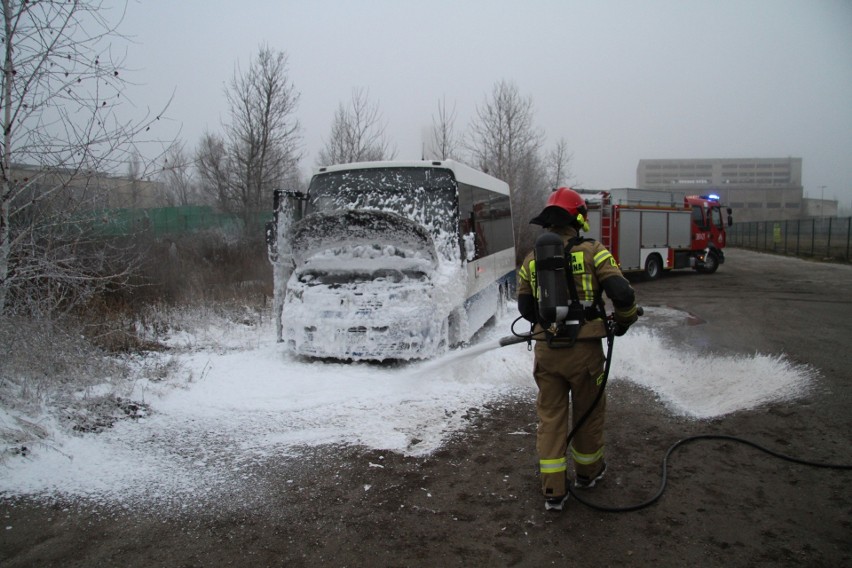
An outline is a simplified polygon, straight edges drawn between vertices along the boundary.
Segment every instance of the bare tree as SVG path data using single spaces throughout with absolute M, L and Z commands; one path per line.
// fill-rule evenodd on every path
M 378 103 L 370 103 L 368 93 L 363 89 L 355 88 L 348 106 L 340 103 L 333 120 L 330 135 L 318 157 L 318 165 L 324 165 L 392 159 L 396 153 L 395 147 L 392 148 L 385 135 L 386 126 L 383 122 Z
M 208 132 L 203 135 L 196 152 L 196 165 L 199 175 L 201 192 L 212 198 L 220 209 L 226 210 L 228 206 L 228 189 L 231 182 L 231 175 L 225 141 L 221 136 Z
M 226 94 L 230 109 L 230 122 L 225 125 L 225 138 L 210 133 L 204 136 L 197 153 L 197 160 L 203 189 L 216 196 L 218 204 L 225 210 L 246 215 L 268 206 L 267 202 L 272 190 L 294 176 L 301 158 L 301 127 L 294 114 L 300 96 L 288 77 L 287 58 L 285 52 L 275 52 L 266 46 L 262 46 L 246 73 L 236 69 Z
M 547 175 L 548 185 L 552 188 L 557 188 L 569 183 L 573 180 L 573 175 L 570 165 L 573 158 L 573 153 L 569 152 L 567 142 L 564 138 L 560 138 L 555 147 L 548 151 L 545 164 L 547 171 Z
M 524 257 L 534 245 L 535 239 L 540 232 L 538 226 L 528 224 L 532 218 L 539 214 L 544 207 L 552 189 L 548 183 L 546 168 L 538 154 L 532 154 L 525 160 L 518 173 L 516 188 L 512 189 L 512 202 L 513 224 L 516 248 L 516 261 L 520 264 Z
M 198 203 L 197 187 L 193 174 L 195 163 L 186 153 L 183 143 L 178 142 L 169 149 L 164 158 L 164 164 L 161 176 L 164 187 L 166 201 L 172 205 L 184 206 Z
M 472 157 L 472 161 L 484 171 L 506 182 L 513 188 L 518 187 L 518 176 L 527 162 L 539 153 L 544 137 L 543 133 L 534 126 L 533 102 L 531 97 L 523 98 L 516 85 L 505 81 L 500 81 L 494 85 L 490 99 L 486 99 L 481 106 L 477 106 L 475 118 L 471 124 L 466 141 L 466 146 Z
M 112 3 L 98 1 L 46 2 L 2 0 L 2 26 L 3 72 L 0 78 L 0 116 L 3 122 L 2 154 L 0 158 L 0 312 L 35 310 L 45 312 L 59 306 L 68 307 L 82 301 L 108 282 L 117 282 L 131 272 L 126 258 L 95 232 L 93 210 L 104 208 L 103 172 L 114 174 L 124 168 L 159 117 L 146 115 L 141 119 L 123 119 L 123 56 L 114 52 L 110 41 L 123 39 L 117 30 L 124 12 L 111 17 Z
M 528 224 L 529 219 L 544 205 L 547 191 L 543 165 L 539 154 L 545 134 L 534 126 L 533 100 L 529 97 L 522 97 L 516 85 L 505 81 L 500 81 L 494 85 L 491 95 L 482 105 L 477 107 L 476 117 L 470 125 L 465 144 L 471 156 L 471 161 L 484 171 L 508 183 L 510 187 L 517 255 L 521 259 L 531 243 L 532 232 Z
M 451 110 L 447 109 L 445 98 L 438 101 L 438 114 L 432 116 L 432 126 L 426 152 L 428 158 L 442 160 L 459 158 L 459 138 L 455 130 L 456 111 L 455 104 Z

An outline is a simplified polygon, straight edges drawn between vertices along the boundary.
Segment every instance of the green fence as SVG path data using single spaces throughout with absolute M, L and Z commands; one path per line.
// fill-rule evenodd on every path
M 156 236 L 185 233 L 206 230 L 217 229 L 229 232 L 241 232 L 245 228 L 262 234 L 265 223 L 273 217 L 270 211 L 253 212 L 244 216 L 216 211 L 209 206 L 183 206 L 175 207 L 140 209 L 120 209 L 104 211 L 97 215 L 98 222 L 103 233 L 111 235 L 127 235 L 148 232 Z
M 793 255 L 850 261 L 850 245 L 852 245 L 852 218 L 818 218 L 795 220 L 736 223 L 727 231 L 727 241 L 729 245 Z

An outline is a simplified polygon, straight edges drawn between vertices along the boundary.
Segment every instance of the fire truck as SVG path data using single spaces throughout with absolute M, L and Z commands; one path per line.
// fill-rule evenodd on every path
M 591 230 L 588 236 L 597 239 L 609 249 L 624 272 L 639 272 L 651 280 L 659 278 L 665 270 L 689 268 L 704 273 L 714 273 L 724 261 L 723 250 L 726 244 L 726 227 L 732 224 L 731 208 L 726 208 L 727 219 L 723 219 L 722 206 L 717 195 L 688 195 L 684 192 L 651 190 L 630 188 L 621 188 L 603 191 L 578 190 L 586 199 Z

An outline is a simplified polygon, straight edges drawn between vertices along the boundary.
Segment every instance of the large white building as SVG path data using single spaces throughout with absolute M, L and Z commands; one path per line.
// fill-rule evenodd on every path
M 823 200 L 815 208 L 812 200 L 803 199 L 802 172 L 802 158 L 782 158 L 718 159 L 640 159 L 637 169 L 637 187 L 647 189 L 688 191 L 697 194 L 718 194 L 725 205 L 733 209 L 735 221 L 754 221 L 798 219 L 814 215 L 815 209 L 826 215 L 837 212 L 837 201 Z

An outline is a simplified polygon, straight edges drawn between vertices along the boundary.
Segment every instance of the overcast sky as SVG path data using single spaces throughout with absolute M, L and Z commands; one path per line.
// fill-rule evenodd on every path
M 339 103 L 350 101 L 353 88 L 363 88 L 380 108 L 399 159 L 420 159 L 423 136 L 442 98 L 457 109 L 456 129 L 464 131 L 498 80 L 507 80 L 533 100 L 537 125 L 546 133 L 548 147 L 564 136 L 573 154 L 574 181 L 588 188 L 635 186 L 637 162 L 644 158 L 715 158 L 802 157 L 805 196 L 839 198 L 843 207 L 852 207 L 852 0 L 645 0 L 641 1 L 367 0 L 244 1 L 206 0 L 132 0 L 121 30 L 133 39 L 128 58 L 131 98 L 137 106 L 156 108 L 175 94 L 167 115 L 191 150 L 205 131 L 220 132 L 228 113 L 224 90 L 238 64 L 245 70 L 263 42 L 288 54 L 290 78 L 301 96 L 297 114 L 303 127 L 305 175 L 313 169 Z

